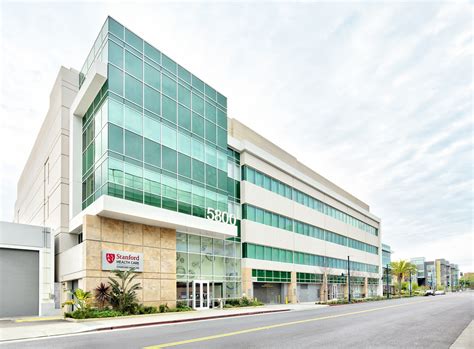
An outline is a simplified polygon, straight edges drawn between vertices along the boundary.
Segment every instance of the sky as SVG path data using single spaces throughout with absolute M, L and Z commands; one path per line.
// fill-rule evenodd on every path
M 468 2 L 440 3 L 301 2 L 297 3 L 151 2 L 11 2 L 0 0 L 0 220 L 12 221 L 17 182 L 48 108 L 49 94 L 60 66 L 80 69 L 107 15 L 112 16 L 228 97 L 228 115 L 239 120 L 292 154 L 305 164 L 370 205 L 371 212 L 382 219 L 382 241 L 392 246 L 394 260 L 423 256 L 429 260 L 443 258 L 460 265 L 461 271 L 474 271 L 473 252 L 473 118 L 473 8 Z

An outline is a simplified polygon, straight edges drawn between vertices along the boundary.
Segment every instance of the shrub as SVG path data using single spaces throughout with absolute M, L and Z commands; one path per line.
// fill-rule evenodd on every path
M 160 304 L 159 307 L 159 311 L 160 313 L 169 312 L 170 309 L 169 308 L 167 304 Z
M 109 301 L 113 308 L 123 313 L 128 313 L 132 314 L 136 313 L 138 305 L 136 301 L 137 299 L 136 290 L 142 289 L 141 288 L 139 283 L 131 284 L 137 276 L 133 268 L 126 271 L 119 271 L 121 270 L 113 271 L 117 279 L 109 277 L 109 283 L 111 288 Z
M 89 309 L 84 311 L 77 310 L 72 312 L 66 313 L 65 312 L 65 317 L 68 318 L 80 319 L 93 318 L 115 317 L 125 315 L 120 312 L 115 310 L 105 309 L 106 310 L 93 309 Z
M 110 290 L 110 286 L 108 286 L 101 282 L 94 290 L 95 294 L 95 298 L 98 303 L 99 303 L 99 308 L 103 310 L 105 306 L 108 301 L 109 301 L 110 297 L 109 290 Z

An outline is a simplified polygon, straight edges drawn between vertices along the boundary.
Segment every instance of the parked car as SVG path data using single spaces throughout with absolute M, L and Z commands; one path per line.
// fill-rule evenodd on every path
M 433 290 L 429 289 L 425 291 L 424 296 L 431 296 L 429 295 L 434 296 L 435 294 L 435 292 Z
M 437 290 L 439 291 L 435 291 L 434 295 L 445 295 L 445 291 L 443 290 Z

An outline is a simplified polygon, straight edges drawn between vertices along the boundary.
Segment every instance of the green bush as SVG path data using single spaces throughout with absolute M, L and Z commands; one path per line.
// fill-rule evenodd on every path
M 263 303 L 255 299 L 251 299 L 246 297 L 241 297 L 243 298 L 231 299 L 227 299 L 226 298 L 224 307 L 227 308 L 237 307 L 258 306 L 263 305 Z
M 123 316 L 124 314 L 118 311 L 114 310 L 106 309 L 102 310 L 96 309 L 90 309 L 86 310 L 76 310 L 72 312 L 66 313 L 65 312 L 65 317 L 68 318 L 80 319 L 93 318 L 99 318 L 112 317 Z

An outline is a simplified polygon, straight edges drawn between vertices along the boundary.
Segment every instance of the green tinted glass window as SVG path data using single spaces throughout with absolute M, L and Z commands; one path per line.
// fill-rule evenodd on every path
M 217 127 L 217 145 L 223 148 L 226 148 L 227 146 L 227 132 L 226 130 L 219 127 Z
M 179 78 L 187 82 L 187 83 L 191 83 L 191 76 L 190 72 L 185 69 L 182 67 L 178 65 L 178 74 Z
M 145 83 L 146 83 L 158 90 L 162 89 L 161 88 L 161 81 L 160 72 L 152 66 L 145 63 L 144 68 L 144 79 Z
M 121 24 L 117 22 L 113 19 L 109 17 L 107 21 L 108 21 L 108 27 L 109 31 L 115 35 L 122 40 L 123 40 L 124 36 L 124 28 Z
M 166 55 L 162 54 L 162 63 L 163 67 L 174 74 L 176 74 L 177 66 L 175 62 L 168 57 Z
M 109 124 L 108 133 L 109 137 L 108 144 L 108 148 L 113 151 L 123 154 L 123 129 L 112 124 Z
M 176 107 L 176 102 L 169 98 L 165 96 L 162 96 L 162 113 L 163 117 L 170 121 L 174 123 L 176 123 L 176 116 L 177 112 Z
M 227 128 L 227 114 L 219 109 L 217 111 L 217 123 L 220 127 Z
M 136 49 L 141 52 L 143 52 L 143 40 L 133 33 L 126 28 L 125 29 L 125 42 L 127 43 Z
M 205 115 L 206 119 L 207 119 L 215 123 L 216 123 L 216 107 L 211 104 L 207 102 L 205 104 Z
M 192 178 L 195 180 L 202 182 L 204 182 L 205 178 L 204 167 L 204 163 L 195 159 L 192 159 Z
M 161 64 L 161 52 L 152 46 L 145 42 L 144 45 L 144 47 L 145 55 L 155 61 L 156 63 Z
M 109 99 L 109 106 L 108 113 L 109 113 L 108 117 L 109 121 L 114 123 L 117 125 L 122 126 L 123 124 L 123 104 L 116 101 L 112 99 Z
M 163 124 L 162 127 L 162 144 L 174 150 L 176 150 L 177 146 L 177 133 L 176 129 L 172 128 L 167 125 Z
M 141 135 L 142 133 L 142 114 L 134 109 L 126 106 L 124 106 L 124 124 L 125 128 L 135 132 L 136 133 Z
M 204 118 L 203 118 L 197 114 L 193 113 L 192 114 L 192 132 L 202 137 L 204 137 Z
M 168 96 L 173 97 L 171 98 L 176 99 L 176 82 L 172 79 L 167 76 L 168 75 L 162 74 L 163 92 L 164 93 Z
M 143 68 L 143 61 L 138 57 L 128 51 L 125 50 L 125 71 L 130 74 L 140 79 L 142 78 Z
M 125 98 L 126 98 L 141 106 L 142 104 L 143 94 L 142 87 L 142 83 L 136 79 L 126 74 L 125 77 Z
M 140 136 L 132 132 L 126 130 L 125 133 L 125 155 L 129 156 L 138 160 L 142 160 L 143 156 L 143 138 Z
M 144 118 L 144 136 L 156 142 L 160 142 L 161 138 L 161 125 L 160 121 L 151 118 L 145 117 Z
M 184 105 L 190 108 L 191 106 L 191 93 L 187 88 L 180 84 L 178 84 L 178 101 Z
M 145 154 L 144 159 L 145 162 L 155 166 L 160 167 L 161 165 L 161 151 L 160 144 L 156 143 L 145 138 L 144 143 L 144 150 Z
M 204 93 L 204 82 L 195 76 L 192 76 L 192 86 L 201 92 Z
M 111 65 L 108 65 L 108 84 L 109 90 L 118 94 L 119 95 L 123 95 L 123 74 L 121 70 Z
M 178 174 L 190 178 L 191 176 L 191 158 L 188 156 L 178 153 Z
M 191 129 L 191 111 L 187 108 L 181 105 L 178 105 L 178 125 L 190 131 Z
M 145 108 L 159 115 L 161 114 L 160 106 L 161 104 L 160 97 L 161 99 L 160 93 L 153 89 L 145 85 L 144 88 L 144 104 Z
M 217 172 L 216 168 L 212 167 L 213 166 L 206 165 L 206 184 L 209 185 L 216 187 L 217 187 Z
M 195 138 L 192 138 L 192 148 L 191 146 L 192 153 L 192 157 L 204 162 L 205 158 L 204 144 Z
M 177 155 L 176 151 L 167 147 L 163 146 L 162 149 L 162 168 L 169 171 L 176 173 L 177 171 Z
M 205 123 L 206 124 L 205 135 L 206 139 L 212 142 L 212 143 L 216 143 L 216 125 L 211 122 L 206 120 Z
M 189 156 L 191 156 L 191 137 L 181 132 L 178 132 L 178 151 Z
M 204 115 L 204 100 L 200 97 L 197 95 L 193 93 L 192 96 L 192 107 L 193 111 L 199 113 L 200 115 Z
M 108 52 L 109 62 L 121 68 L 123 67 L 123 48 L 114 42 L 110 40 L 108 42 Z

